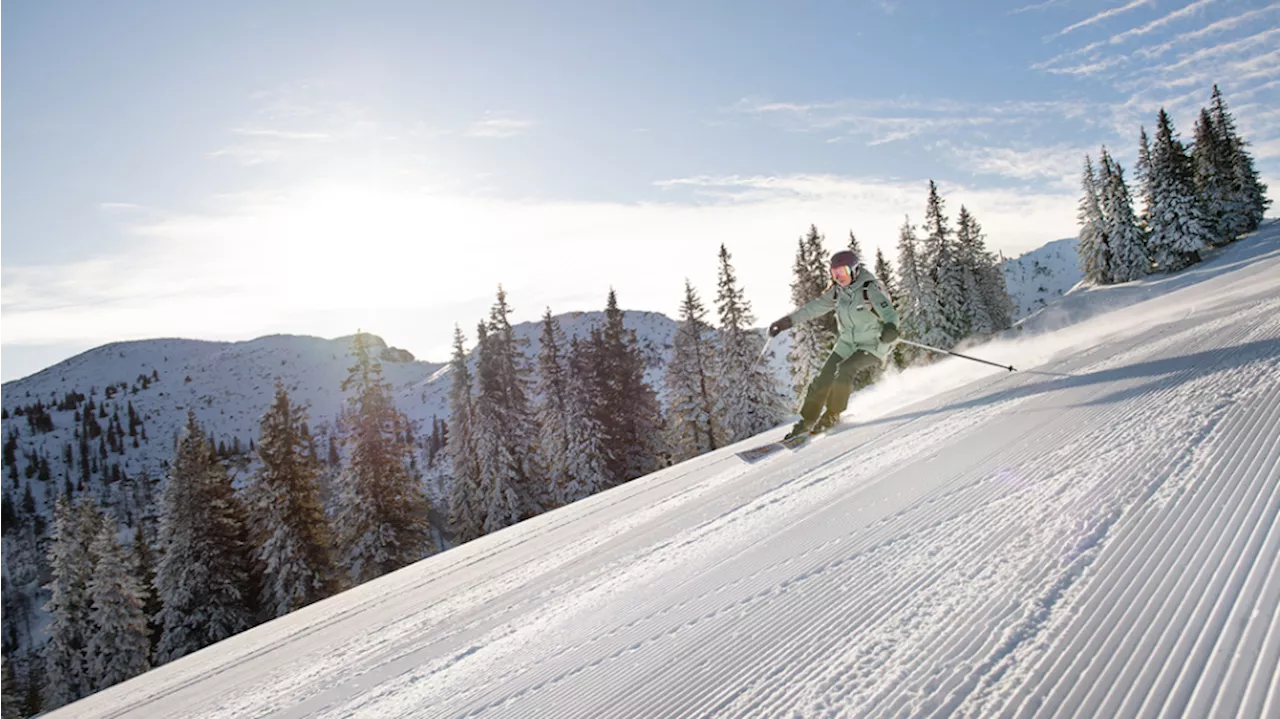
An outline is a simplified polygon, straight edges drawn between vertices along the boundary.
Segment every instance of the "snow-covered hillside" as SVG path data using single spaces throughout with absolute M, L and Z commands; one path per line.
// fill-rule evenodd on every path
M 1013 320 L 1019 320 L 1058 300 L 1083 279 L 1076 248 L 1079 240 L 1071 238 L 1057 240 L 1012 259 L 1003 260 L 1001 264 L 1008 292 L 1014 300 L 1015 311 Z
M 1280 717 L 1280 262 L 1280 226 L 1273 222 L 1183 275 L 1082 293 L 1070 325 L 989 343 L 970 351 L 1018 366 L 1017 374 L 955 359 L 893 376 L 854 398 L 847 425 L 799 450 L 745 465 L 727 447 L 476 540 L 198 652 L 53 713 L 52 717 L 531 717 L 1126 716 Z M 1108 314 L 1116 298 L 1139 300 Z

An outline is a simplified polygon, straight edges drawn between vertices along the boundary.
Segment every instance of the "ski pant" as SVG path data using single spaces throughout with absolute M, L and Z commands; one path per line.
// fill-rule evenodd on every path
M 801 417 L 811 424 L 821 415 L 825 404 L 828 413 L 838 415 L 846 409 L 853 385 L 854 377 L 859 371 L 880 364 L 882 360 L 867 352 L 860 350 L 845 358 L 833 351 L 816 377 L 810 382 L 801 410 Z

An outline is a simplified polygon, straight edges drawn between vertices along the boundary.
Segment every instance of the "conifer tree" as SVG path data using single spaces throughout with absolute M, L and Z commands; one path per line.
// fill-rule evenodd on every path
M 1241 207 L 1235 205 L 1231 184 L 1233 179 L 1232 155 L 1229 141 L 1218 134 L 1218 128 L 1207 109 L 1202 108 L 1194 129 L 1194 142 L 1190 155 L 1194 176 L 1195 188 L 1207 223 L 1212 229 L 1214 244 L 1221 245 L 1229 242 L 1244 229 L 1245 215 Z
M 1125 282 L 1139 279 L 1150 273 L 1150 260 L 1147 254 L 1146 242 L 1133 211 L 1132 200 L 1123 176 L 1123 169 L 1103 147 L 1101 152 L 1102 174 L 1101 200 L 1106 224 L 1111 263 L 1108 274 L 1114 282 Z
M 979 226 L 962 204 L 957 220 L 956 245 L 957 260 L 961 270 L 965 334 L 983 336 L 991 335 L 996 329 L 996 323 L 989 310 L 989 295 L 984 291 L 983 280 L 990 279 L 983 271 L 989 260 L 983 247 Z
M 951 230 L 943 211 L 943 202 L 937 190 L 936 183 L 930 180 L 924 227 L 927 234 L 921 241 L 922 250 L 920 260 L 932 280 L 934 297 L 936 302 L 936 314 L 922 336 L 922 343 L 945 349 L 954 346 L 965 333 L 964 298 L 962 271 L 958 261 L 956 249 Z
M 1137 210 L 1137 217 L 1138 225 L 1144 236 L 1149 236 L 1151 225 L 1151 210 L 1153 201 L 1150 156 L 1150 144 L 1145 128 L 1141 126 L 1139 143 L 1138 156 L 1135 166 L 1135 177 L 1141 202 L 1141 208 Z
M 716 303 L 719 318 L 718 385 L 715 415 L 720 417 L 727 441 L 735 442 L 774 427 L 783 421 L 787 413 L 786 400 L 779 390 L 768 357 L 762 358 L 761 353 L 765 348 L 765 340 L 752 326 L 755 321 L 750 304 L 740 286 L 727 248 L 722 243 L 719 253 L 718 288 Z
M 1153 199 L 1149 247 L 1153 260 L 1159 268 L 1165 271 L 1176 271 L 1199 261 L 1199 254 L 1214 237 L 1206 222 L 1195 193 L 1193 172 L 1184 147 L 1175 136 L 1171 120 L 1165 110 L 1161 109 L 1158 118 L 1157 132 L 1151 152 L 1152 195 Z
M 897 307 L 897 298 L 899 293 L 893 269 L 890 263 L 885 257 L 881 249 L 877 247 L 874 269 L 874 273 L 884 286 L 886 292 Z
M 1227 109 L 1225 101 L 1219 89 L 1215 83 L 1212 95 L 1211 119 L 1221 143 L 1226 146 L 1229 158 L 1230 170 L 1225 167 L 1219 169 L 1220 173 L 1229 177 L 1229 189 L 1227 195 L 1227 213 L 1229 218 L 1223 231 L 1233 238 L 1242 232 L 1251 232 L 1259 226 L 1271 201 L 1267 197 L 1267 187 L 1262 181 L 1247 150 L 1248 144 L 1236 131 L 1234 119 Z
M 91 543 L 99 528 L 105 524 L 96 506 L 86 501 L 74 505 L 64 497 L 59 497 L 55 503 L 54 528 L 50 543 L 48 556 L 52 579 L 48 587 L 51 596 L 44 608 L 49 613 L 48 640 L 44 647 L 44 709 L 54 709 L 88 695 L 96 689 L 89 666 L 88 645 L 93 633 L 89 584 L 93 576 L 94 564 Z
M 87 647 L 89 672 L 93 678 L 95 691 L 103 689 L 147 671 L 150 667 L 149 659 L 151 647 L 148 620 L 144 611 L 147 591 L 134 573 L 137 562 L 117 540 L 117 529 L 112 522 L 104 522 L 93 541 L 91 551 L 97 563 L 87 586 L 92 606 L 90 618 L 94 630 Z
M 455 539 L 461 543 L 483 535 L 484 514 L 480 504 L 480 485 L 481 473 L 476 442 L 475 414 L 472 373 L 469 369 L 464 337 L 460 328 L 455 326 L 453 353 L 450 365 L 451 382 L 450 391 L 450 437 L 446 447 L 450 460 L 452 479 L 449 513 Z
M 848 248 L 852 251 L 861 259 L 863 259 L 862 251 L 859 243 L 853 231 L 850 229 L 849 236 Z
M 910 219 L 906 217 L 900 229 L 898 249 L 899 258 L 898 271 L 898 305 L 901 335 L 905 338 L 919 341 L 937 309 L 932 296 L 932 284 L 927 273 L 921 268 L 919 258 L 919 242 Z M 911 348 L 900 345 L 901 353 L 899 361 L 903 366 L 915 357 L 915 351 Z
M 676 462 L 703 454 L 724 445 L 723 431 L 715 415 L 716 396 L 715 385 L 715 360 L 713 328 L 705 321 L 706 310 L 690 281 L 686 278 L 685 295 L 681 305 L 680 320 L 674 340 L 674 353 L 666 369 L 665 382 L 668 393 L 668 444 Z
M 293 405 L 283 384 L 277 380 L 273 402 L 261 420 L 256 451 L 262 466 L 252 477 L 246 491 L 249 532 L 262 576 L 260 603 L 267 618 L 279 617 L 333 594 L 338 588 L 334 564 L 330 551 L 332 539 L 320 500 L 319 463 L 312 451 L 311 439 L 305 432 L 307 418 L 306 411 Z
M 1113 281 L 1110 273 L 1111 261 L 1111 253 L 1106 221 L 1103 211 L 1100 196 L 1100 182 L 1090 157 L 1086 155 L 1082 180 L 1082 196 L 1077 217 L 1080 223 L 1080 233 L 1077 248 L 1081 268 L 1086 279 L 1097 284 L 1109 284 Z
M 567 340 L 562 329 L 548 307 L 544 313 L 537 362 L 538 369 L 535 395 L 538 399 L 535 404 L 535 416 L 537 421 L 539 462 L 546 474 L 547 497 L 544 503 L 548 509 L 564 505 L 565 488 L 571 481 L 568 472 L 569 463 L 568 448 L 570 425 L 568 394 Z
M 665 464 L 667 449 L 662 441 L 664 420 L 656 393 L 645 379 L 645 362 L 634 331 L 624 327 L 624 313 L 618 307 L 616 294 L 611 288 L 607 301 L 604 326 L 592 330 L 590 341 L 591 362 L 595 365 L 596 387 L 592 390 L 599 400 L 597 420 L 610 442 L 609 453 L 611 484 L 619 484 L 654 471 Z
M 497 301 L 491 312 L 490 322 L 479 333 L 477 353 L 477 370 L 478 390 L 475 402 L 477 445 L 480 468 L 481 505 L 485 514 L 484 531 L 488 533 L 509 526 L 541 512 L 546 495 L 545 478 L 536 462 L 535 447 L 537 432 L 529 406 L 524 355 L 509 323 L 505 294 L 500 286 Z
M 800 398 L 812 379 L 819 371 L 835 342 L 836 328 L 834 315 L 830 314 L 798 325 L 792 329 L 792 349 L 788 357 L 795 395 Z M 791 299 L 795 307 L 802 306 L 832 287 L 829 275 L 829 259 L 823 244 L 824 236 L 819 233 L 815 225 L 811 225 L 809 233 L 800 239 L 793 268 L 793 280 L 791 286 Z
M 413 447 L 404 439 L 409 420 L 395 408 L 388 386 L 383 379 L 381 364 L 370 350 L 367 335 L 358 331 L 352 343 L 354 362 L 342 386 L 343 392 L 351 392 L 340 418 L 347 461 L 340 476 L 339 506 L 336 524 L 340 561 L 354 583 L 359 584 L 420 560 L 433 551 L 429 523 L 429 503 L 417 478 L 411 472 Z
M 570 342 L 567 369 L 566 406 L 568 417 L 566 483 L 560 490 L 560 504 L 572 503 L 611 486 L 610 464 L 613 458 L 606 429 L 598 420 L 601 401 L 594 389 L 602 385 L 597 377 L 599 369 L 592 363 L 591 347 L 575 338 Z
M 249 569 L 252 559 L 245 526 L 244 512 L 225 468 L 217 460 L 192 410 L 188 417 L 163 494 L 159 537 L 162 554 L 157 566 L 155 584 L 163 607 L 157 620 L 163 630 L 156 648 L 157 664 L 166 663 L 247 629 L 252 625 L 254 589 Z

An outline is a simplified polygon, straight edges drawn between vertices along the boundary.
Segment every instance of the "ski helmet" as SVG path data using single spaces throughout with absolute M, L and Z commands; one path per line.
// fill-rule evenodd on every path
M 860 265 L 860 261 L 856 253 L 851 250 L 841 250 L 832 255 L 830 263 L 831 268 L 843 266 L 849 267 L 851 273 L 856 273 Z

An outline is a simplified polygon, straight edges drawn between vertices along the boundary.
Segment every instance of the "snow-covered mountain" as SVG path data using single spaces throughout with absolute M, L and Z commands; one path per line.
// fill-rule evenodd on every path
M 1007 289 L 1015 304 L 1015 322 L 1054 302 L 1063 296 L 1084 278 L 1079 265 L 1077 252 L 1078 238 L 1070 238 L 1055 241 L 1011 259 L 1002 259 L 1001 266 L 1006 282 Z
M 893 716 L 1280 717 L 1280 317 L 1280 225 L 1274 222 L 1185 273 L 1066 295 L 1073 308 L 1060 326 L 1025 324 L 1021 334 L 968 350 L 1019 367 L 1015 374 L 955 359 L 897 374 L 855 396 L 846 425 L 800 449 L 746 465 L 726 447 L 473 541 L 195 653 L 55 712 L 50 717 L 376 717 Z

